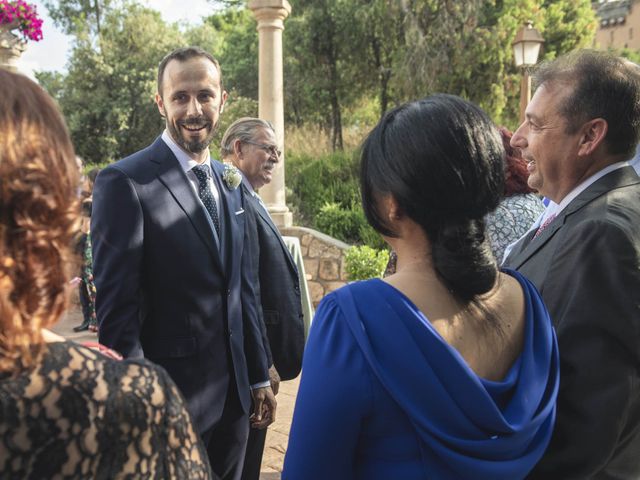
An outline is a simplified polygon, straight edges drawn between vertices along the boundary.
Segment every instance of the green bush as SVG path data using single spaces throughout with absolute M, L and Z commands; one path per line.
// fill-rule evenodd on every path
M 356 246 L 349 249 L 345 256 L 347 274 L 349 279 L 353 281 L 358 280 L 363 280 L 371 278 L 378 278 L 382 276 L 389 259 L 389 252 L 386 250 L 377 250 L 365 245 L 363 246 Z
M 353 152 L 336 152 L 315 157 L 302 153 L 288 152 L 286 162 L 287 202 L 294 214 L 296 223 L 310 227 L 350 244 L 364 244 L 377 249 L 385 249 L 386 245 L 380 236 L 367 222 L 362 209 L 359 188 L 357 155 Z
M 359 237 L 360 243 L 364 244 L 379 250 L 388 249 L 386 242 L 382 238 L 379 233 L 370 226 L 367 221 L 362 210 L 359 210 L 362 221 L 359 227 Z
M 385 249 L 386 245 L 382 238 L 367 222 L 361 207 L 357 204 L 353 204 L 348 208 L 344 208 L 336 202 L 327 202 L 322 207 L 313 220 L 313 227 L 322 232 L 347 243 L 368 245 L 376 249 Z
M 315 217 L 313 223 L 315 228 L 326 234 L 348 243 L 359 243 L 360 219 L 355 211 L 343 208 L 335 201 L 330 203 L 325 203 Z
M 305 154 L 288 153 L 286 160 L 286 182 L 291 194 L 287 201 L 293 205 L 293 209 L 302 217 L 297 220 L 306 225 L 314 225 L 314 218 L 327 203 L 336 203 L 347 210 L 354 202 L 359 202 L 359 190 L 357 176 L 357 162 L 352 153 L 338 152 L 315 157 Z

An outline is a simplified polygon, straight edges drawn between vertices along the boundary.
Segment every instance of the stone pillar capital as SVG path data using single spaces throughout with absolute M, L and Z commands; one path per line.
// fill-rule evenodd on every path
M 20 37 L 11 32 L 12 24 L 5 24 L 0 26 L 0 68 L 6 68 L 13 71 L 17 71 L 15 65 L 20 56 L 26 50 L 26 42 Z
M 253 11 L 254 16 L 258 22 L 258 29 L 265 27 L 284 29 L 284 20 L 287 18 L 291 11 L 291 6 L 287 0 L 251 0 L 249 4 L 249 9 Z

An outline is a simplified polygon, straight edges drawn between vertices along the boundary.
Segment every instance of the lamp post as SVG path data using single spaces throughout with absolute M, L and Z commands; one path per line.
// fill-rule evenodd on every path
M 515 62 L 516 67 L 520 68 L 523 74 L 521 82 L 520 103 L 520 122 L 524 122 L 524 115 L 526 107 L 531 97 L 531 79 L 529 73 L 529 68 L 536 65 L 541 46 L 545 41 L 538 31 L 534 28 L 531 21 L 527 21 L 524 27 L 519 30 L 512 44 Z

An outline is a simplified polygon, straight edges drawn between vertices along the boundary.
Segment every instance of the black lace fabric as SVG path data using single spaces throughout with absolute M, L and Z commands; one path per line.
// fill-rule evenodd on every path
M 41 363 L 37 368 L 16 376 L 0 376 L 0 479 L 191 479 L 208 479 L 212 477 L 204 447 L 193 426 L 181 395 L 165 371 L 145 360 L 112 360 L 93 350 L 70 342 L 50 343 Z

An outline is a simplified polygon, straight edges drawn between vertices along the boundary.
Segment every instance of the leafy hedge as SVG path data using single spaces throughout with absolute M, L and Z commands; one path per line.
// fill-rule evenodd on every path
M 386 250 L 377 250 L 365 245 L 350 248 L 347 252 L 345 257 L 346 265 L 346 270 L 349 280 L 365 280 L 371 278 L 378 278 L 382 276 L 389 259 L 389 252 Z
M 313 228 L 350 244 L 365 245 L 378 249 L 385 249 L 385 243 L 367 222 L 362 210 L 358 182 L 358 157 L 352 152 L 337 152 L 313 157 L 307 154 L 298 154 L 288 151 L 286 162 L 286 178 L 288 202 L 296 216 L 296 222 Z

